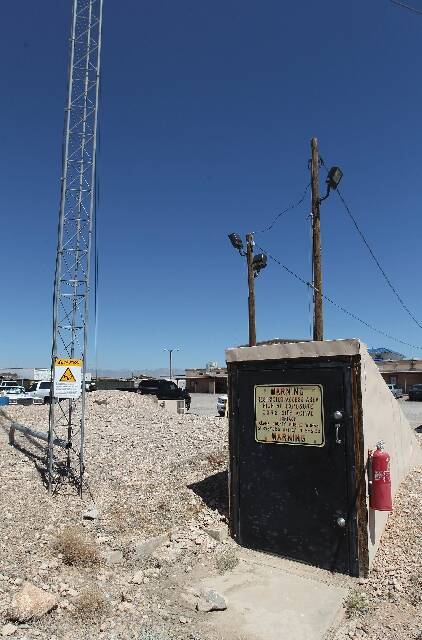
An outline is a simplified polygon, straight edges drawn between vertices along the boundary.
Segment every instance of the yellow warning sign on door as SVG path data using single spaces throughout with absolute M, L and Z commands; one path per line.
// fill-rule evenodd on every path
M 296 385 L 292 384 L 282 384 L 278 385 L 255 385 L 255 438 L 256 442 L 295 445 L 324 446 L 324 424 L 323 401 L 323 385 L 311 384 Z
M 71 370 L 68 366 L 60 378 L 60 382 L 76 382 L 76 379 Z

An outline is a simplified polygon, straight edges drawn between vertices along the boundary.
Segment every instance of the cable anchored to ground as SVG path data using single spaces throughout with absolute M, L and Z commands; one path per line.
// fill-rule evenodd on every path
M 325 300 L 340 311 L 362 324 L 373 331 L 393 341 L 408 347 L 422 351 L 422 346 L 409 343 L 386 332 L 378 328 L 366 321 L 347 309 L 325 294 L 322 294 L 323 299 Z M 316 290 L 313 284 L 302 277 L 285 265 L 278 259 L 272 255 L 265 249 L 256 245 L 259 250 L 267 254 L 270 259 L 277 264 L 284 270 L 300 282 L 311 289 Z

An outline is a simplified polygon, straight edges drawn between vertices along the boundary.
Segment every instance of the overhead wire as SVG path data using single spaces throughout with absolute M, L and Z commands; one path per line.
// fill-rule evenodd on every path
M 94 242 L 95 246 L 94 261 L 94 348 L 95 368 L 96 382 L 98 377 L 98 324 L 99 308 L 98 304 L 99 296 L 99 248 L 98 225 L 98 212 L 100 205 L 100 184 L 98 166 L 99 162 L 97 161 L 96 164 L 95 189 L 94 208 Z M 98 160 L 101 154 L 101 118 L 98 116 L 98 137 L 97 160 Z M 101 103 L 102 91 L 101 78 L 99 84 L 99 107 Z M 99 113 L 101 114 L 101 110 L 99 108 Z
M 341 305 L 330 297 L 323 293 L 321 294 L 322 298 L 340 311 L 362 324 L 373 331 L 393 341 L 408 347 L 422 351 L 422 346 L 409 343 L 386 332 L 376 327 Z M 265 249 L 257 245 L 256 245 L 259 250 L 267 254 L 267 256 L 289 274 L 307 287 L 311 288 L 315 291 L 317 290 L 313 283 L 307 281 L 298 274 L 284 264 L 277 258 L 272 255 Z
M 398 0 L 390 0 L 391 3 L 397 6 L 399 6 L 413 12 L 417 14 L 422 15 L 422 10 L 420 10 L 412 6 L 402 2 Z
M 422 324 L 415 316 L 404 301 L 402 297 L 388 275 L 378 259 L 360 227 L 356 219 L 353 215 L 338 186 L 336 191 L 339 198 L 342 203 L 344 208 L 351 220 L 356 230 L 371 256 L 376 265 L 389 287 L 392 291 L 399 303 L 403 309 L 415 323 L 418 327 L 422 329 Z M 327 167 L 322 160 L 322 165 L 327 172 Z
M 306 187 L 302 195 L 298 201 L 293 203 L 276 215 L 275 217 L 269 225 L 263 229 L 259 231 L 253 233 L 264 233 L 272 229 L 273 227 L 280 218 L 288 212 L 294 209 L 304 202 L 307 193 L 311 185 L 310 181 Z

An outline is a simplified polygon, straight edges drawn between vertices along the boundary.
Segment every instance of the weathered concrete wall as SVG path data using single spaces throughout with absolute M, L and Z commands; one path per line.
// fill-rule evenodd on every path
M 155 400 L 159 407 L 173 414 L 185 413 L 185 406 L 184 401 L 176 399 L 169 399 L 165 400 L 157 399 L 155 395 Z
M 391 456 L 391 475 L 393 496 L 397 491 L 400 483 L 417 463 L 422 463 L 422 454 L 412 429 L 402 411 L 400 401 L 396 400 L 388 388 L 377 367 L 364 345 L 360 344 L 361 364 L 361 382 L 362 404 L 363 434 L 365 456 L 368 449 L 373 449 L 379 440 L 385 440 L 385 448 Z M 369 500 L 367 500 L 368 518 L 368 538 L 369 564 L 371 565 L 380 541 L 381 536 L 388 519 L 388 513 L 369 510 Z
M 320 341 L 316 342 L 312 341 L 306 342 L 285 343 L 264 345 L 260 345 L 253 347 L 244 347 L 234 348 L 226 350 L 226 362 L 249 361 L 258 361 L 291 358 L 313 358 L 328 356 L 351 356 L 359 354 L 360 344 L 359 340 L 355 339 L 346 339 L 344 340 Z
M 356 339 L 331 341 L 286 343 L 235 348 L 226 351 L 226 362 L 261 361 L 265 360 L 348 356 L 360 358 L 361 370 L 360 382 L 361 405 L 358 409 L 362 424 L 355 424 L 355 429 L 362 429 L 364 445 L 362 464 L 367 465 L 367 449 L 374 449 L 378 440 L 384 440 L 386 449 L 391 457 L 391 472 L 393 495 L 397 492 L 399 485 L 413 467 L 418 464 L 422 464 L 422 452 L 412 430 L 400 407 L 400 401 L 396 400 L 388 388 L 375 363 L 369 354 L 366 346 Z M 366 501 L 368 564 L 371 565 L 380 541 L 389 513 L 375 511 L 369 509 L 369 497 Z M 362 467 L 359 473 L 364 473 Z

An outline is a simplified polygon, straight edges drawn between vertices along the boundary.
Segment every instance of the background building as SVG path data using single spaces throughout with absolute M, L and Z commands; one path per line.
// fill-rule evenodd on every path
M 407 393 L 410 385 L 422 383 L 422 360 L 418 359 L 401 359 L 403 360 L 377 362 L 380 372 L 387 384 L 395 384 L 397 387 L 402 388 L 404 393 Z
M 204 369 L 186 369 L 184 380 L 186 380 L 186 389 L 191 393 L 208 393 L 212 394 L 227 393 L 227 368 L 220 368 L 217 363 L 208 363 Z M 179 375 L 177 378 L 182 379 Z

